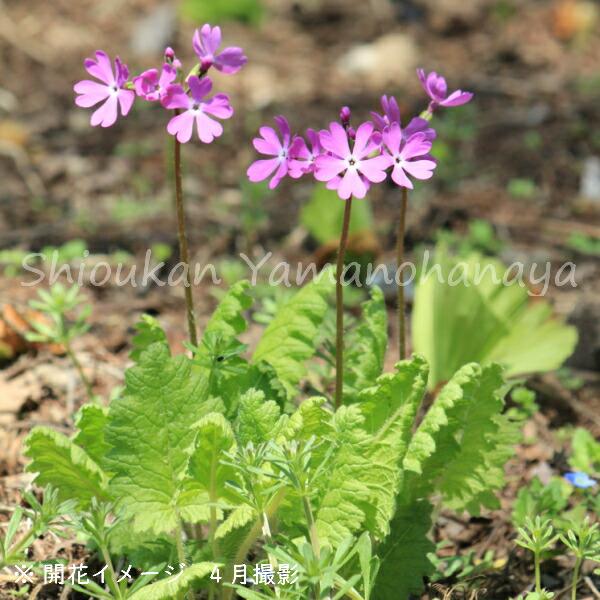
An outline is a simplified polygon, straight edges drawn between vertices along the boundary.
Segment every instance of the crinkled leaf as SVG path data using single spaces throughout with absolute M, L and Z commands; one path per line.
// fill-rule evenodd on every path
M 349 332 L 346 336 L 345 344 L 346 348 L 343 402 L 349 404 L 358 401 L 358 395 L 360 391 L 374 384 L 378 376 L 382 373 L 387 345 L 387 313 L 383 293 L 378 286 L 371 289 L 371 299 L 363 303 L 361 317 L 355 329 Z
M 87 404 L 82 406 L 77 415 L 75 423 L 78 430 L 74 438 L 74 442 L 79 446 L 84 449 L 89 456 L 99 465 L 104 467 L 104 461 L 110 446 L 106 443 L 105 436 L 105 430 L 108 420 L 108 409 L 99 405 L 93 404 Z
M 369 505 L 373 512 L 369 514 L 368 525 L 369 529 L 376 539 L 382 539 L 388 532 L 389 523 L 395 511 L 396 496 L 400 489 L 403 474 L 402 465 L 412 434 L 417 413 L 425 393 L 428 375 L 428 365 L 422 356 L 414 355 L 411 359 L 399 362 L 392 373 L 381 375 L 375 385 L 362 391 L 358 398 L 360 408 L 365 419 L 365 429 L 372 436 L 368 450 L 370 466 L 364 476 L 364 480 L 368 483 L 371 494 Z
M 166 343 L 167 339 L 165 333 L 157 319 L 150 315 L 143 314 L 135 326 L 136 334 L 132 339 L 132 350 L 129 356 L 131 360 L 137 362 L 144 351 L 151 345 L 158 342 Z
M 221 463 L 224 453 L 230 450 L 235 443 L 233 431 L 229 423 L 221 413 L 211 413 L 201 419 L 197 426 L 197 436 L 195 448 L 190 459 L 189 468 L 190 480 L 185 482 L 185 491 L 183 492 L 182 503 L 186 504 L 183 497 L 200 497 L 205 499 L 206 507 L 205 514 L 199 515 L 197 520 L 209 520 L 211 504 L 218 509 L 219 517 L 222 515 L 223 501 L 231 495 L 226 485 L 226 481 L 233 481 L 236 477 L 235 470 L 230 466 Z
M 480 366 L 475 363 L 463 367 L 441 391 L 412 438 L 404 460 L 405 470 L 404 493 L 416 498 L 428 496 L 432 492 L 441 493 L 447 505 L 457 510 L 467 509 L 477 514 L 480 502 L 487 505 L 493 496 L 489 492 L 503 485 L 503 465 L 511 446 L 508 439 L 502 435 L 502 422 L 500 417 L 504 404 L 500 391 L 504 388 L 501 368 L 497 365 Z
M 243 280 L 237 282 L 231 286 L 213 313 L 204 330 L 204 336 L 216 334 L 220 334 L 224 337 L 229 338 L 234 338 L 246 330 L 247 324 L 243 312 L 252 306 L 253 298 L 247 293 L 250 286 L 248 281 Z
M 281 411 L 277 403 L 271 400 L 266 401 L 263 392 L 251 388 L 240 398 L 236 427 L 238 441 L 242 446 L 251 442 L 256 445 L 274 439 L 285 423 L 286 418 L 281 416 Z
M 173 600 L 191 589 L 193 584 L 208 577 L 216 566 L 221 566 L 216 563 L 204 562 L 193 564 L 183 569 L 180 573 L 176 573 L 168 578 L 161 580 L 143 587 L 128 597 L 128 600 Z
M 215 408 L 207 399 L 207 383 L 202 371 L 193 368 L 190 360 L 185 356 L 171 357 L 165 344 L 155 344 L 142 354 L 138 365 L 127 371 L 125 393 L 112 404 L 105 438 L 111 447 L 108 457 L 110 469 L 115 474 L 109 485 L 125 519 L 132 519 L 133 531 L 151 531 L 157 534 L 173 531 L 183 519 L 195 520 L 197 513 L 204 514 L 205 504 L 199 497 L 197 504 L 188 497 L 181 498 L 183 483 L 196 435 L 195 423 Z
M 435 546 L 428 536 L 429 531 L 432 525 L 431 519 L 432 507 L 427 501 L 423 500 L 411 503 L 399 505 L 390 527 L 391 531 L 384 543 L 378 549 L 378 555 L 381 561 L 372 598 L 378 600 L 408 600 L 411 594 L 419 596 L 423 588 L 423 578 L 433 572 L 433 566 L 427 555 L 435 550 Z
M 284 386 L 290 398 L 297 394 L 297 386 L 306 373 L 305 361 L 314 355 L 317 349 L 314 344 L 328 307 L 328 301 L 334 291 L 335 281 L 328 268 L 314 281 L 307 285 L 298 292 L 280 309 L 263 334 L 254 352 L 253 361 L 264 361 L 272 365 Z
M 94 496 L 100 500 L 108 499 L 106 483 L 106 478 L 99 466 L 92 460 L 88 454 L 73 441 L 64 435 L 54 430 L 44 427 L 36 427 L 28 436 L 25 443 L 24 455 L 31 459 L 31 463 L 27 467 L 28 471 L 36 473 L 35 482 L 40 486 L 51 485 L 58 490 L 59 501 L 76 500 L 81 509 L 87 507 Z

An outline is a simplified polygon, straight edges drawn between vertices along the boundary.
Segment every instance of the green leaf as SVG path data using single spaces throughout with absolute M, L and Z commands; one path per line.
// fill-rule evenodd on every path
M 294 295 L 278 312 L 266 329 L 254 352 L 253 362 L 264 361 L 273 366 L 279 378 L 285 387 L 289 398 L 297 394 L 297 386 L 306 373 L 305 361 L 316 353 L 315 340 L 328 308 L 328 301 L 332 294 L 335 286 L 335 279 L 330 269 L 325 269 L 316 280 L 307 285 Z
M 248 293 L 250 285 L 248 281 L 243 280 L 237 282 L 231 286 L 213 313 L 204 330 L 203 336 L 219 334 L 225 338 L 236 337 L 245 331 L 247 327 L 246 321 L 242 313 L 252 305 L 253 299 Z
M 137 362 L 142 354 L 148 347 L 154 343 L 160 342 L 167 343 L 166 335 L 157 319 L 150 315 L 143 314 L 135 326 L 136 334 L 132 339 L 132 350 L 129 356 L 131 360 Z
M 193 503 L 197 503 L 197 495 L 205 499 L 206 504 L 204 514 L 194 515 L 194 521 L 209 520 L 211 505 L 217 507 L 220 519 L 223 508 L 227 507 L 227 503 L 223 506 L 223 500 L 231 496 L 225 482 L 234 480 L 236 476 L 233 468 L 220 462 L 226 452 L 231 449 L 235 441 L 233 431 L 229 423 L 221 413 L 210 413 L 197 423 L 197 438 L 195 448 L 189 463 L 189 473 L 191 477 L 191 481 L 186 482 L 184 496 L 193 497 Z M 181 504 L 186 504 L 183 496 Z
M 220 566 L 216 563 L 204 562 L 193 564 L 185 568 L 179 573 L 177 573 L 167 578 L 145 586 L 128 597 L 128 600 L 172 600 L 182 595 L 190 589 L 192 585 L 210 575 L 214 568 Z
M 309 201 L 304 206 L 301 211 L 300 220 L 302 224 L 319 243 L 324 244 L 337 240 L 340 235 L 340 226 L 342 222 L 344 209 L 344 203 L 340 202 L 336 192 L 329 190 L 323 185 L 316 185 Z M 350 234 L 373 229 L 373 219 L 370 204 L 365 202 L 358 202 L 353 205 L 349 229 Z
M 370 438 L 362 428 L 364 418 L 357 406 L 340 407 L 332 419 L 333 433 L 330 440 L 325 441 L 326 446 L 333 444 L 333 451 L 322 476 L 319 480 L 318 496 L 316 500 L 317 509 L 315 513 L 315 521 L 320 540 L 324 543 L 334 546 L 360 530 L 365 520 L 370 491 L 363 479 L 371 466 L 368 455 Z
M 110 446 L 105 442 L 105 430 L 108 420 L 108 409 L 95 404 L 87 404 L 82 406 L 77 415 L 75 420 L 75 424 L 79 431 L 75 434 L 74 442 L 79 446 L 100 466 L 104 467 L 105 458 Z
M 404 460 L 405 476 L 403 493 L 415 498 L 426 497 L 433 492 L 440 493 L 448 506 L 456 510 L 468 509 L 474 514 L 478 513 L 480 503 L 494 508 L 497 502 L 491 491 L 502 486 L 504 481 L 503 468 L 515 440 L 509 435 L 505 437 L 501 415 L 504 403 L 500 392 L 503 388 L 502 370 L 498 365 L 479 366 L 475 363 L 463 367 L 441 391 L 412 438 Z
M 271 400 L 265 401 L 264 392 L 253 389 L 249 389 L 240 400 L 236 423 L 237 437 L 240 444 L 245 445 L 251 442 L 256 445 L 274 439 L 285 423 L 286 418 L 281 416 L 281 412 L 277 403 Z
M 378 286 L 371 289 L 371 299 L 363 303 L 361 318 L 355 330 L 349 332 L 346 337 L 345 345 L 347 349 L 345 361 L 344 386 L 343 400 L 346 405 L 358 401 L 357 395 L 360 391 L 374 384 L 378 376 L 382 373 L 387 345 L 387 314 L 383 292 Z
M 552 317 L 550 305 L 538 298 L 531 302 L 526 289 L 517 282 L 505 283 L 507 268 L 499 261 L 473 254 L 463 259 L 450 257 L 443 246 L 439 246 L 434 256 L 434 265 L 429 273 L 421 276 L 416 289 L 412 324 L 414 349 L 426 357 L 431 367 L 429 385 L 432 390 L 441 382 L 448 381 L 459 368 L 470 362 L 485 364 L 496 362 L 502 364 L 508 377 L 557 369 L 573 351 L 577 340 L 576 329 Z
M 85 451 L 64 435 L 46 427 L 36 427 L 26 439 L 24 453 L 32 461 L 27 467 L 28 471 L 37 473 L 34 481 L 38 486 L 52 485 L 58 492 L 59 501 L 76 500 L 81 509 L 87 507 L 94 496 L 100 500 L 108 499 L 105 476 L 100 468 Z
M 572 447 L 572 455 L 569 459 L 569 463 L 575 470 L 582 471 L 589 474 L 600 471 L 600 444 L 588 430 L 581 428 L 576 428 L 573 434 L 571 443 Z
M 428 367 L 424 358 L 415 354 L 410 360 L 401 361 L 396 365 L 394 373 L 381 375 L 374 386 L 363 391 L 359 396 L 359 405 L 365 420 L 365 429 L 371 436 L 368 451 L 369 467 L 361 477 L 369 486 L 372 495 L 369 505 L 373 512 L 369 512 L 368 527 L 376 539 L 382 539 L 388 533 L 390 521 L 396 509 L 396 496 L 401 489 L 403 475 L 402 464 L 408 448 L 418 411 L 425 393 L 428 374 Z
M 379 547 L 378 552 L 381 562 L 372 597 L 378 600 L 408 600 L 411 594 L 418 596 L 423 588 L 423 577 L 433 572 L 433 566 L 427 555 L 435 550 L 435 544 L 427 537 L 432 524 L 431 520 L 432 506 L 426 501 L 422 500 L 399 506 L 391 524 L 391 532 L 385 542 Z
M 109 486 L 125 519 L 132 519 L 132 531 L 137 532 L 151 531 L 157 534 L 173 532 L 180 524 L 182 519 L 194 520 L 205 512 L 205 504 L 198 498 L 198 506 L 191 502 L 189 495 L 182 497 L 183 483 L 197 432 L 195 425 L 203 416 L 214 411 L 214 404 L 207 400 L 207 383 L 204 371 L 194 368 L 186 356 L 171 357 L 165 344 L 153 344 L 141 357 L 138 365 L 127 371 L 125 393 L 112 403 L 105 437 L 111 448 L 108 457 L 110 469 L 115 474 Z

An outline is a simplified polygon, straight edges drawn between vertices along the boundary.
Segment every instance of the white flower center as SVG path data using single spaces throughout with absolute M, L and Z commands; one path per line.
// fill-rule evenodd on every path
M 354 170 L 358 170 L 360 163 L 360 161 L 353 156 L 352 155 L 345 159 L 347 169 Z

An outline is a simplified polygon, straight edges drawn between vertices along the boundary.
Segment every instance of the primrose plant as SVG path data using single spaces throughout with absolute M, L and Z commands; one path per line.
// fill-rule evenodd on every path
M 414 187 L 411 179 L 426 180 L 432 177 L 436 164 L 430 153 L 437 132 L 428 125 L 435 111 L 441 107 L 459 106 L 468 103 L 473 97 L 473 93 L 457 90 L 448 94 L 446 80 L 435 72 L 427 74 L 419 68 L 417 74 L 430 100 L 428 107 L 417 117 L 412 118 L 404 128 L 401 123 L 400 110 L 396 98 L 384 95 L 381 100 L 383 114 L 371 112 L 372 121 L 365 121 L 355 128 L 351 124 L 351 110 L 346 105 L 341 109 L 338 122 L 331 122 L 328 128 L 318 132 L 311 128 L 306 130 L 306 138 L 292 134 L 288 120 L 283 116 L 274 117 L 280 134 L 270 127 L 262 126 L 253 142 L 256 150 L 267 157 L 254 162 L 247 170 L 249 181 L 258 182 L 270 178 L 269 187 L 273 190 L 286 175 L 296 179 L 308 174 L 325 183 L 327 188 L 336 191 L 345 204 L 338 251 L 336 277 L 336 407 L 342 404 L 344 360 L 343 270 L 349 231 L 353 198 L 364 199 L 372 185 L 384 182 L 389 174 L 393 183 L 401 188 L 402 196 L 397 237 L 397 300 L 399 347 L 398 352 L 401 359 L 406 358 L 405 307 L 403 275 L 404 261 L 404 241 L 408 190 Z
M 435 108 L 469 101 L 470 94 L 446 94 L 442 78 L 427 76 L 430 107 L 402 129 L 396 99 L 383 97 L 384 114 L 353 128 L 349 108 L 324 131 L 308 130 L 306 140 L 292 134 L 286 118 L 275 118 L 280 134 L 264 126 L 253 146 L 268 158 L 255 162 L 247 172 L 252 181 L 268 179 L 273 188 L 285 177 L 315 176 L 346 201 L 336 274 L 328 267 L 318 277 L 275 307 L 252 353 L 241 340 L 254 302 L 248 282 L 236 281 L 222 298 L 198 340 L 189 286 L 186 290 L 191 355 L 173 355 L 158 321 L 146 316 L 138 326 L 124 387 L 106 407 L 94 402 L 82 406 L 71 437 L 44 426 L 32 429 L 24 451 L 38 486 L 53 486 L 57 507 L 72 501 L 73 527 L 96 560 L 106 565 L 107 580 L 89 587 L 71 587 L 94 598 L 126 600 L 267 598 L 298 599 L 404 600 L 421 592 L 434 567 L 430 557 L 435 547 L 429 536 L 438 507 L 478 514 L 482 509 L 499 507 L 495 492 L 503 484 L 504 464 L 512 454 L 518 427 L 503 410 L 505 386 L 499 365 L 467 363 L 423 406 L 429 374 L 428 362 L 418 354 L 398 362 L 391 372 L 383 372 L 388 339 L 385 301 L 378 288 L 362 306 L 362 317 L 348 334 L 348 362 L 344 364 L 342 273 L 352 198 L 364 198 L 371 186 L 390 177 L 405 190 L 413 179 L 429 179 L 436 165 L 429 155 L 434 132 L 427 124 Z M 212 85 L 206 74 L 211 67 L 224 73 L 238 72 L 246 60 L 240 48 L 219 50 L 220 28 L 204 25 L 192 38 L 198 62 L 186 77 L 181 77 L 181 63 L 169 48 L 162 66 L 130 79 L 127 67 L 117 58 L 113 66 L 102 51 L 84 65 L 97 80 L 77 83 L 79 106 L 102 105 L 92 114 L 92 125 L 108 126 L 129 112 L 136 97 L 174 111 L 166 129 L 174 138 L 177 212 L 182 260 L 187 263 L 179 145 L 191 139 L 194 129 L 207 144 L 223 132 L 217 120 L 231 117 L 232 110 L 225 95 L 208 96 Z M 333 394 L 314 377 L 322 358 L 336 344 L 336 388 Z M 115 579 L 118 563 L 130 564 L 138 577 L 134 583 Z M 332 297 L 336 296 L 336 328 L 330 321 Z
M 173 113 L 167 125 L 167 132 L 174 137 L 173 149 L 176 217 L 177 217 L 180 258 L 184 266 L 186 307 L 190 342 L 197 346 L 197 329 L 190 275 L 188 242 L 186 233 L 181 162 L 181 145 L 191 141 L 195 130 L 201 142 L 209 144 L 222 135 L 224 126 L 218 121 L 232 118 L 233 110 L 228 95 L 220 93 L 210 96 L 214 84 L 208 74 L 211 68 L 225 74 L 236 74 L 248 60 L 240 47 L 227 47 L 220 51 L 222 29 L 206 24 L 194 33 L 192 44 L 198 61 L 185 76 L 182 64 L 171 47 L 165 48 L 163 64 L 160 69 L 151 68 L 130 79 L 129 68 L 116 56 L 113 66 L 108 55 L 100 50 L 95 53 L 95 57 L 86 59 L 84 63 L 85 69 L 95 80 L 84 80 L 75 84 L 74 89 L 77 95 L 75 101 L 78 106 L 86 108 L 97 106 L 90 119 L 91 126 L 108 127 L 114 125 L 120 115 L 124 117 L 128 115 L 136 98 L 147 102 L 156 103 Z

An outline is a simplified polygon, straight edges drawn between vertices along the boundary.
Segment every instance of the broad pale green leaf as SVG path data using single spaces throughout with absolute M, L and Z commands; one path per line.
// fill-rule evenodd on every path
M 474 364 L 464 366 L 441 391 L 412 438 L 404 460 L 404 466 L 406 470 L 403 493 L 416 498 L 428 496 L 432 492 L 441 493 L 447 505 L 458 510 L 467 508 L 476 514 L 480 503 L 488 504 L 492 497 L 490 491 L 503 485 L 503 464 L 514 440 L 504 434 L 501 416 L 503 401 L 500 391 L 504 388 L 501 368 L 497 365 L 482 366 Z
M 344 209 L 344 203 L 340 202 L 336 192 L 327 189 L 324 184 L 316 185 L 310 199 L 302 209 L 300 218 L 302 224 L 319 243 L 324 244 L 337 240 L 340 235 Z M 370 204 L 366 202 L 357 202 L 353 206 L 349 228 L 350 234 L 372 229 L 373 221 Z
M 380 288 L 374 287 L 371 291 L 371 299 L 363 303 L 361 317 L 356 328 L 347 334 L 345 342 L 346 349 L 343 400 L 346 405 L 356 402 L 360 391 L 374 384 L 378 376 L 382 373 L 387 345 L 387 313 L 383 293 Z
M 93 404 L 87 404 L 82 406 L 77 415 L 75 424 L 78 430 L 74 438 L 74 442 L 84 450 L 99 466 L 104 467 L 104 461 L 109 448 L 105 440 L 105 428 L 108 421 L 108 409 L 99 405 Z
M 182 571 L 167 578 L 145 586 L 128 597 L 128 600 L 172 600 L 186 592 L 196 583 L 201 580 L 209 577 L 215 567 L 220 566 L 218 563 L 202 562 L 187 567 Z
M 151 345 L 158 342 L 163 343 L 167 343 L 167 339 L 165 333 L 157 319 L 150 315 L 143 314 L 135 326 L 136 334 L 132 340 L 132 350 L 129 355 L 132 360 L 137 362 L 144 351 Z
M 538 298 L 530 299 L 526 288 L 517 282 L 507 283 L 510 279 L 505 266 L 499 261 L 475 254 L 463 259 L 451 257 L 441 245 L 436 251 L 429 274 L 420 279 L 417 286 L 412 320 L 414 350 L 424 355 L 429 362 L 431 371 L 429 385 L 432 390 L 441 382 L 448 381 L 459 368 L 470 362 L 485 364 L 497 362 L 504 366 L 509 377 L 536 372 L 548 371 L 558 368 L 572 352 L 578 339 L 575 329 L 552 317 L 550 305 Z
M 272 365 L 290 397 L 297 395 L 297 386 L 306 373 L 305 361 L 313 356 L 317 350 L 315 342 L 321 324 L 327 311 L 328 303 L 335 287 L 335 279 L 330 269 L 326 269 L 313 281 L 304 287 L 291 298 L 277 313 L 266 329 L 254 352 L 253 362 L 263 361 Z
M 271 400 L 266 401 L 263 391 L 250 389 L 240 399 L 236 423 L 237 437 L 240 444 L 244 446 L 250 442 L 256 445 L 274 439 L 285 424 L 286 418 L 281 416 L 281 411 L 277 403 Z
M 423 577 L 433 572 L 433 566 L 427 555 L 435 550 L 435 546 L 428 536 L 432 524 L 431 520 L 432 506 L 425 499 L 408 504 L 403 504 L 399 506 L 390 527 L 391 531 L 384 543 L 379 547 L 377 553 L 381 561 L 372 596 L 373 600 L 409 600 L 411 593 L 418 597 L 423 588 Z
M 107 500 L 108 496 L 105 476 L 100 468 L 83 449 L 76 445 L 74 441 L 54 430 L 44 427 L 36 427 L 28 436 L 25 443 L 24 455 L 31 459 L 31 463 L 27 467 L 28 471 L 36 473 L 35 481 L 40 487 L 50 484 L 57 489 L 60 501 L 76 500 L 81 508 L 87 507 L 94 496 L 100 500 Z
M 110 469 L 114 476 L 110 484 L 110 492 L 117 500 L 124 519 L 132 519 L 132 531 L 149 531 L 159 534 L 175 531 L 182 519 L 193 521 L 204 514 L 205 504 L 200 497 L 196 506 L 188 496 L 181 498 L 184 481 L 197 432 L 195 424 L 215 408 L 207 399 L 207 383 L 202 371 L 194 369 L 186 356 L 171 357 L 167 347 L 162 344 L 155 344 L 142 354 L 138 365 L 127 371 L 125 394 L 112 403 L 109 422 L 106 431 L 106 439 L 111 448 L 108 457 Z

